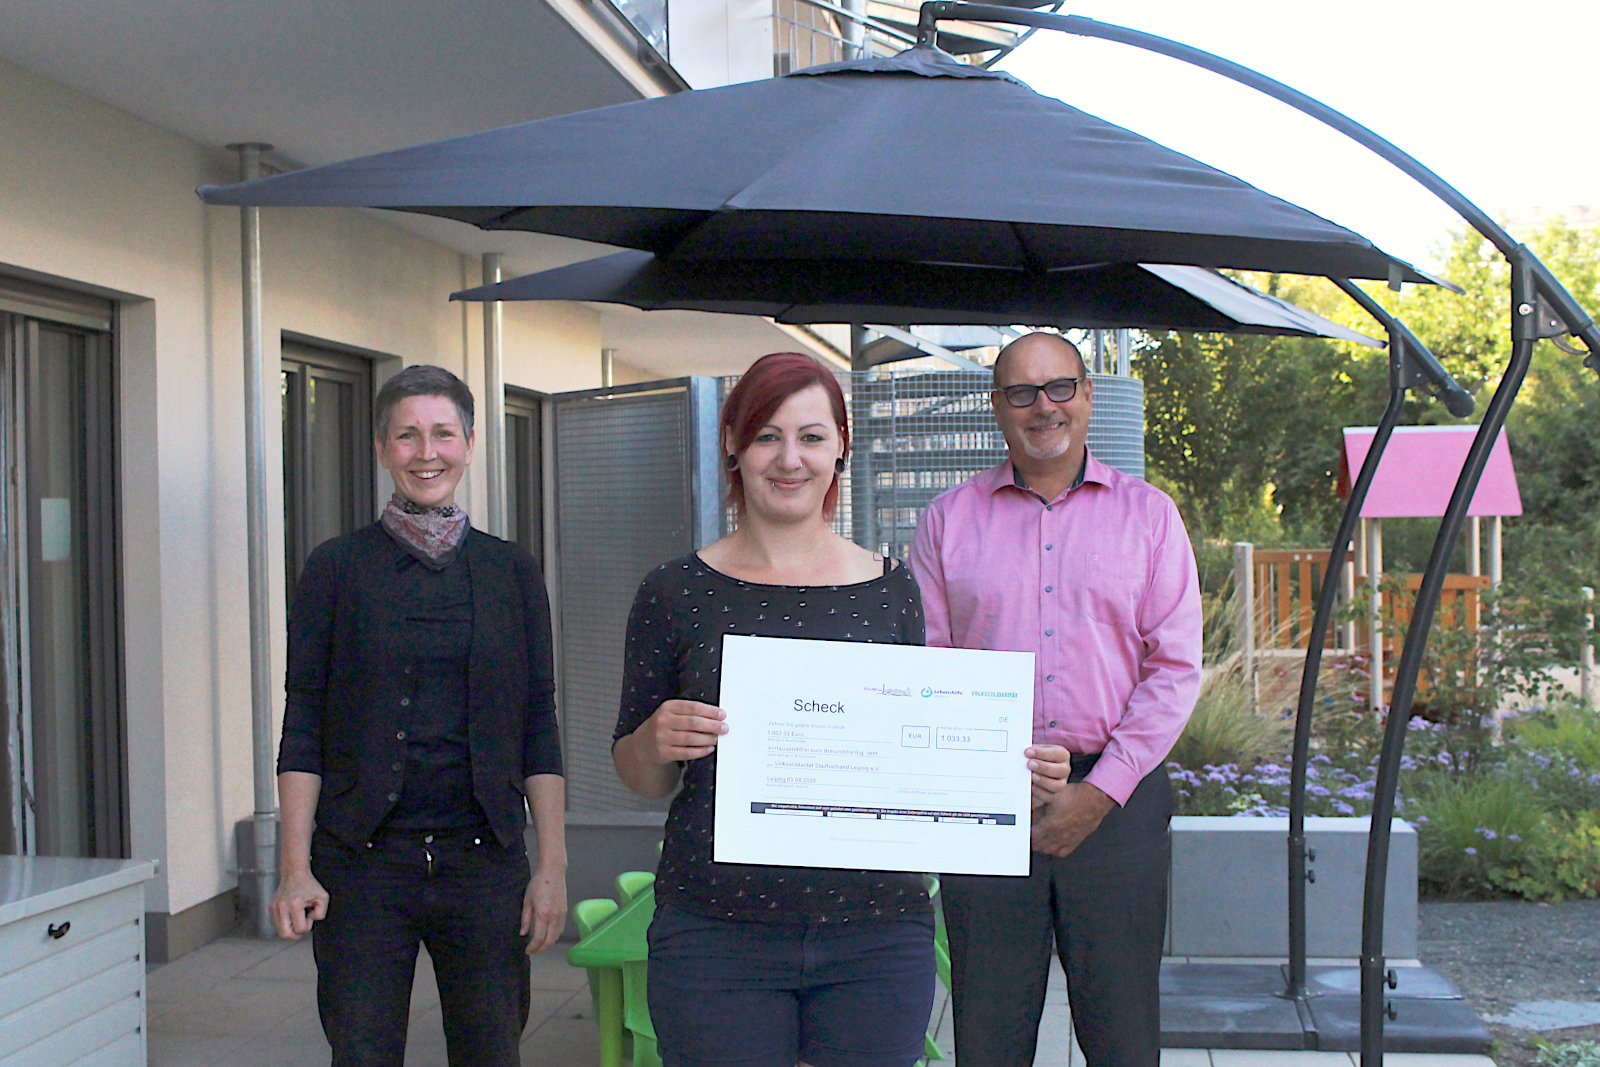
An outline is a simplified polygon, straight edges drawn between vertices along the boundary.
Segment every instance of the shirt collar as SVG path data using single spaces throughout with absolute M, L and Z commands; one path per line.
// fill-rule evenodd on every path
M 992 494 L 1008 487 L 1020 489 L 1032 493 L 1009 458 L 983 475 L 987 480 L 986 488 Z M 1112 476 L 1111 469 L 1096 459 L 1086 448 L 1085 460 L 1068 492 L 1078 488 L 1087 482 L 1103 485 L 1110 485 Z

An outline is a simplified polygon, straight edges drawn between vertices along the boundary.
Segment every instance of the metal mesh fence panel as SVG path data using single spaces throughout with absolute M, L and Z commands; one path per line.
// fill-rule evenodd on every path
M 692 452 L 686 422 L 687 393 L 681 389 L 663 393 L 559 398 L 555 407 L 556 489 L 558 503 L 559 623 L 562 631 L 561 706 L 569 807 L 592 810 L 653 810 L 665 805 L 636 795 L 616 778 L 609 745 L 618 713 L 627 618 L 641 577 L 657 565 L 692 549 Z

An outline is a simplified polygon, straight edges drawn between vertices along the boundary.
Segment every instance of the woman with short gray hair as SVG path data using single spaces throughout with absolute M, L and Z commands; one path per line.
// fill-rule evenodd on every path
M 402 1067 L 418 944 L 426 945 L 437 977 L 450 1063 L 455 1067 L 514 1067 L 531 1001 L 527 954 L 552 946 L 565 924 L 564 785 L 555 716 L 550 613 L 539 565 L 522 548 L 472 529 L 455 496 L 474 451 L 472 392 L 443 368 L 414 365 L 389 379 L 376 396 L 374 419 L 376 458 L 392 477 L 395 490 L 378 523 L 320 545 L 307 561 L 290 614 L 285 719 L 278 764 L 282 824 L 279 887 L 270 908 L 280 936 L 296 940 L 311 931 L 318 972 L 318 1003 L 336 1067 Z M 538 841 L 539 869 L 531 873 L 523 836 L 530 809 Z

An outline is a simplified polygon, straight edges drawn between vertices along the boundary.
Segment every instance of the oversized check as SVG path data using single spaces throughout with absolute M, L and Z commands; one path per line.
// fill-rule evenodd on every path
M 717 748 L 714 859 L 720 862 L 952 873 L 1027 875 L 1029 861 L 1030 781 L 1022 751 L 1032 742 L 1033 654 L 730 635 L 724 638 L 719 700 L 729 728 Z

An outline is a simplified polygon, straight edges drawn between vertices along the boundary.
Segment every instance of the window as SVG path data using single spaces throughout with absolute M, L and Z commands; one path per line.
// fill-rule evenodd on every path
M 374 521 L 373 452 L 371 425 L 372 372 L 369 360 L 286 340 L 282 344 L 282 431 L 284 486 L 285 571 L 291 606 L 296 581 L 311 551 L 321 543 Z
M 0 492 L 0 695 L 5 705 L 0 785 L 0 853 L 119 858 L 127 855 L 127 789 L 118 593 L 115 386 L 111 303 L 0 278 L 0 465 L 13 473 Z
M 521 545 L 543 566 L 543 529 L 542 422 L 540 398 L 533 394 L 508 389 L 505 400 L 506 493 L 507 539 Z

